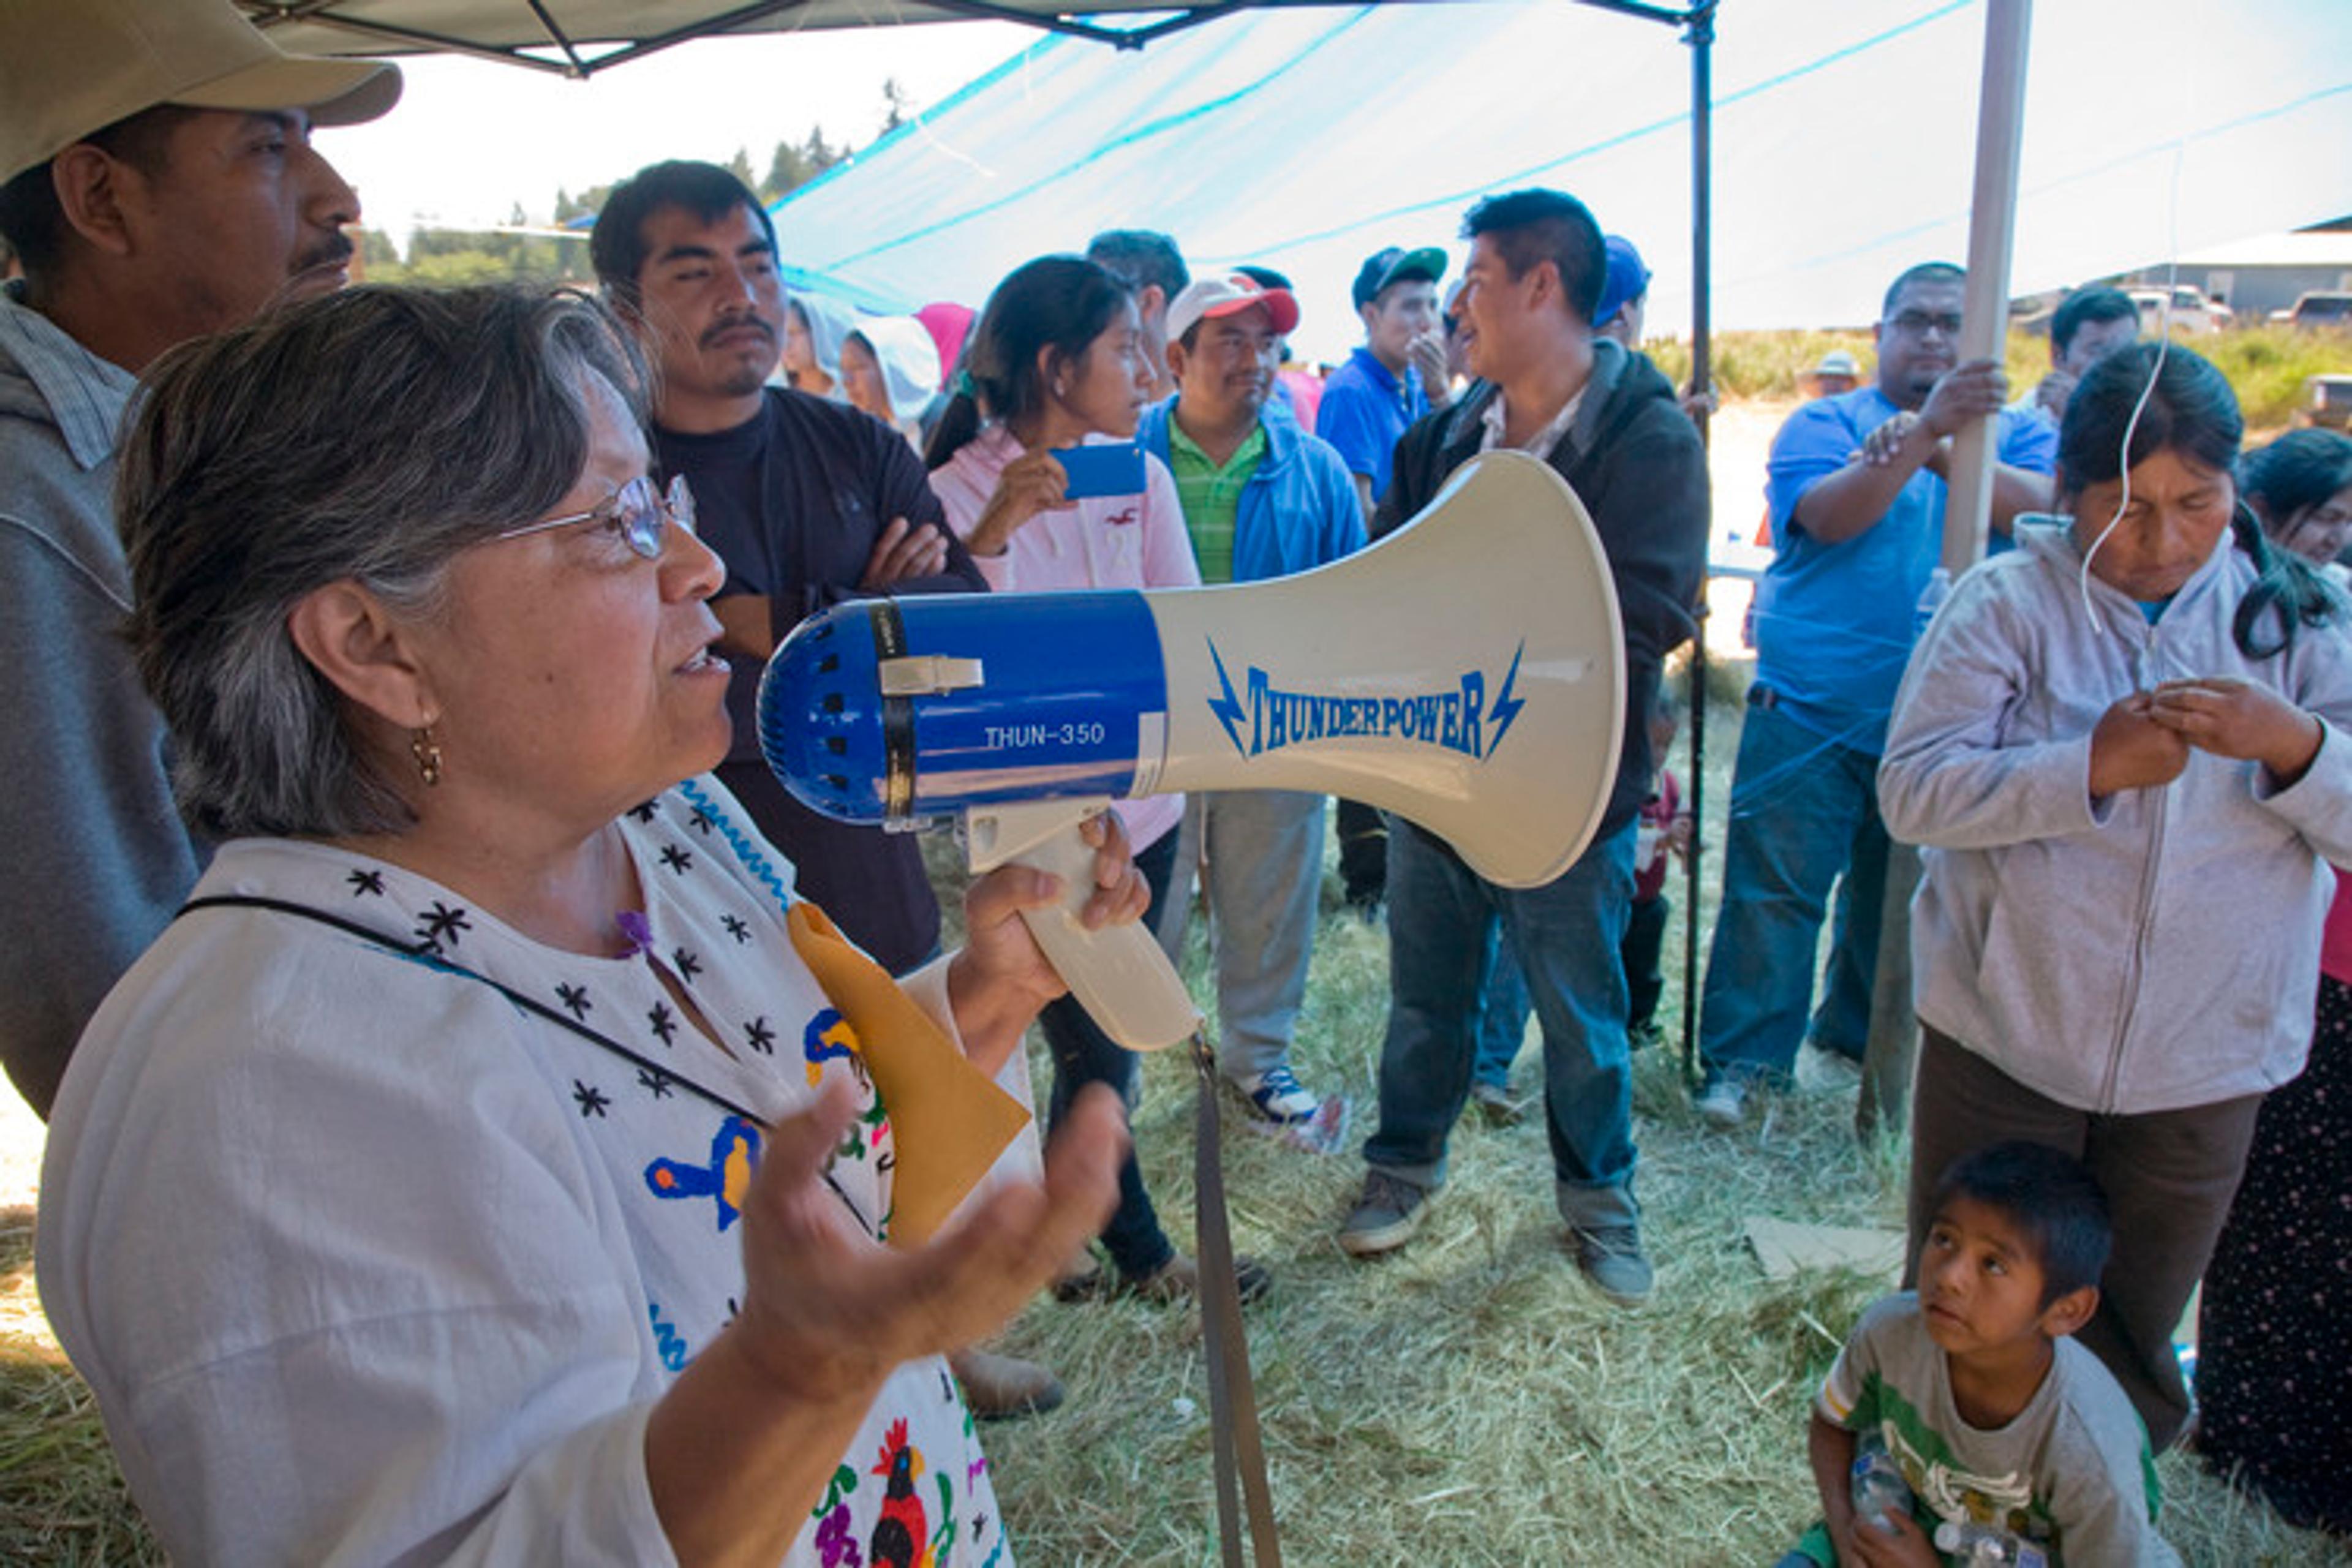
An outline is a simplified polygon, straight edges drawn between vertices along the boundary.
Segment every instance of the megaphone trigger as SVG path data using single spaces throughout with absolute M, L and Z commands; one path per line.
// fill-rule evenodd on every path
M 1023 918 L 1047 958 L 1085 1009 L 1114 1041 L 1132 1051 L 1158 1050 L 1188 1038 L 1202 1026 L 1202 1016 L 1150 929 L 1140 922 L 1088 930 L 1079 918 L 1094 889 L 1095 850 L 1078 833 L 1081 823 L 1111 805 L 1107 797 L 1022 802 L 970 809 L 962 818 L 969 868 L 979 874 L 1013 862 L 1050 872 L 1062 880 L 1061 895 L 1055 905 L 1023 910 Z

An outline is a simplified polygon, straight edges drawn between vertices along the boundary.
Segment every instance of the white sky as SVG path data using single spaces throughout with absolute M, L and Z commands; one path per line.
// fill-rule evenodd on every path
M 534 70 L 457 57 L 404 58 L 404 97 L 391 114 L 367 126 L 320 132 L 317 144 L 362 195 L 364 226 L 384 231 L 404 247 L 411 228 L 504 223 L 517 201 L 534 221 L 548 221 L 559 186 L 576 194 L 666 157 L 726 162 L 741 147 L 762 175 L 777 141 L 801 142 L 817 125 L 831 142 L 864 146 L 877 133 L 886 112 L 883 82 L 894 77 L 917 106 L 929 107 L 1036 40 L 1038 33 L 1009 23 L 971 22 L 708 40 L 681 46 L 577 82 Z

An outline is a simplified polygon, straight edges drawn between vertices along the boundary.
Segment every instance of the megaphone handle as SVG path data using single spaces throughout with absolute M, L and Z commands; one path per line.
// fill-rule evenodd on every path
M 968 853 L 975 872 L 1007 863 L 1024 864 L 1060 877 L 1063 891 L 1055 904 L 1023 910 L 1023 917 L 1045 954 L 1083 1007 L 1115 1042 L 1131 1051 L 1159 1050 L 1191 1037 L 1202 1018 L 1151 930 L 1142 921 L 1089 930 L 1079 920 L 1094 888 L 1095 850 L 1080 835 L 1078 825 L 1090 811 L 1062 801 L 974 809 L 966 820 Z M 1043 811 L 1067 813 L 1067 822 L 1034 840 L 1026 832 L 1005 833 L 1006 819 Z

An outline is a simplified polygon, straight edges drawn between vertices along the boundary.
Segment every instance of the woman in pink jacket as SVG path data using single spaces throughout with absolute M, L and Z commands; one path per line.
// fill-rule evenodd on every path
M 932 489 L 993 590 L 1014 592 L 1194 587 L 1200 581 L 1173 479 L 1158 458 L 1136 449 L 1133 492 L 1073 498 L 1059 451 L 1091 445 L 1132 444 L 1149 394 L 1152 370 L 1141 346 L 1138 311 L 1128 287 L 1106 269 L 1076 257 L 1050 256 L 1024 264 L 998 285 L 965 344 L 965 364 L 928 452 Z M 1197 1266 L 1164 1235 L 1131 1152 L 1121 1172 L 1120 1205 L 1100 1238 L 1116 1271 L 1115 1281 L 1090 1268 L 1066 1278 L 1059 1292 L 1066 1298 L 1117 1288 L 1167 1300 L 1189 1297 L 1198 1286 Z M 1086 1082 L 1106 1081 L 1133 1103 L 1137 1058 L 1108 1039 L 1072 998 L 1064 997 L 1039 1015 L 1056 1068 L 1049 1108 L 1055 1121 Z M 1157 924 L 1173 868 L 1183 799 L 1169 795 L 1120 803 L 1118 807 L 1152 894 L 1147 922 Z M 1247 1258 L 1235 1260 L 1245 1297 L 1264 1289 L 1263 1268 Z

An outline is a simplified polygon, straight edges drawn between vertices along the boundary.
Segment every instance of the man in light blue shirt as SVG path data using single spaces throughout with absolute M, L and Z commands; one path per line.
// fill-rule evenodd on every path
M 1391 247 L 1368 258 L 1355 279 L 1351 297 L 1366 329 L 1366 342 L 1327 378 L 1315 434 L 1339 450 L 1356 479 L 1359 500 L 1367 523 L 1389 487 L 1394 443 L 1415 420 L 1447 400 L 1444 341 L 1439 330 L 1437 287 L 1446 267 L 1444 250 L 1433 247 L 1407 250 Z
M 1865 1043 L 1880 930 L 1887 844 L 1873 787 L 1891 709 L 1920 620 L 1918 604 L 1939 561 L 1949 438 L 1978 417 L 1999 418 L 1991 512 L 1997 552 L 2017 513 L 2047 509 L 2056 442 L 2049 427 L 2002 408 L 2007 381 L 1996 361 L 1957 363 L 1964 276 L 1958 267 L 1929 262 L 1905 271 L 1888 291 L 1878 327 L 1875 384 L 1800 406 L 1775 438 L 1767 483 L 1776 553 L 1757 588 L 1754 625 L 1759 658 L 1736 767 L 1725 855 L 1724 892 L 1702 1001 L 1700 1114 L 1719 1127 L 1739 1124 L 1755 1085 L 1787 1080 L 1807 1026 L 1814 950 L 1833 885 L 1837 889 L 1833 952 L 1811 1036 L 1820 1047 L 1859 1061 Z

